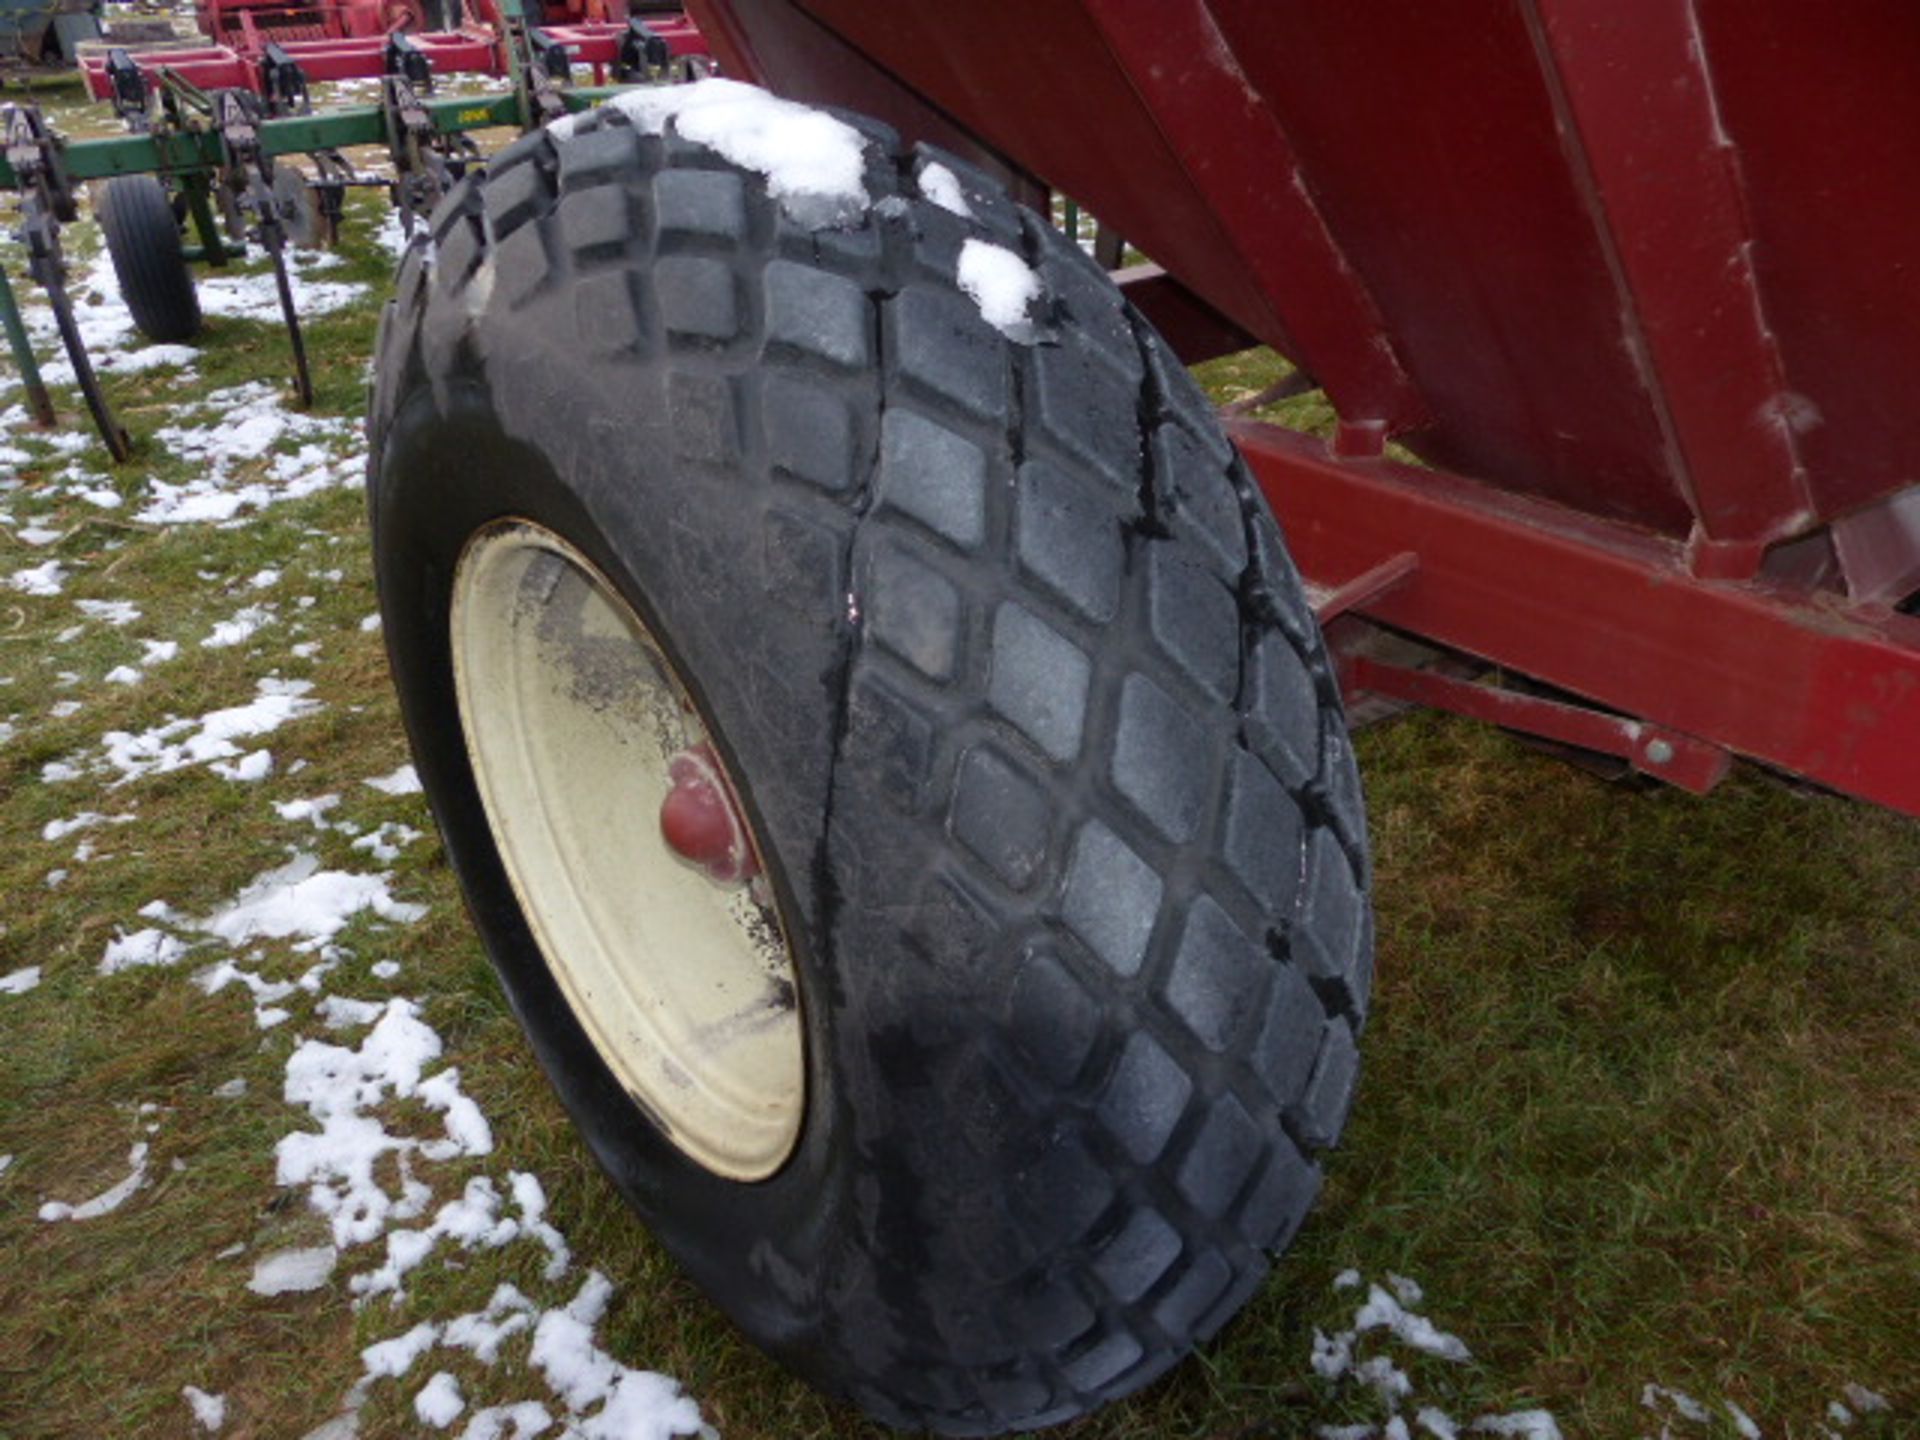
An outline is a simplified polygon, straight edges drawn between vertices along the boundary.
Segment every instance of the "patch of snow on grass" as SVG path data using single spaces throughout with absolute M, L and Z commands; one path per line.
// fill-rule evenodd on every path
M 118 935 L 108 943 L 99 965 L 99 974 L 110 975 L 132 968 L 172 966 L 185 954 L 187 948 L 179 939 L 156 928 L 145 928 L 129 934 Z
M 389 821 L 381 823 L 374 831 L 351 842 L 352 848 L 366 850 L 377 860 L 383 863 L 390 863 L 398 858 L 402 848 L 421 838 L 422 832 L 404 824 Z
M 245 752 L 235 741 L 253 739 L 271 733 L 290 720 L 317 712 L 322 704 L 307 697 L 313 682 L 268 677 L 257 682 L 256 698 L 244 704 L 217 710 L 195 719 L 176 718 L 143 732 L 109 731 L 102 738 L 103 752 L 97 765 L 119 772 L 115 787 L 152 774 L 166 773 L 191 765 L 238 759 Z M 42 780 L 71 779 L 83 772 L 71 761 L 51 762 L 42 769 Z
M 398 796 L 422 793 L 422 786 L 413 763 L 408 763 L 401 766 L 389 775 L 365 780 L 366 785 L 389 795 Z
M 1517 1440 L 1564 1440 L 1554 1416 L 1544 1410 L 1530 1410 L 1501 1415 L 1480 1416 L 1470 1424 L 1469 1429 L 1474 1432 L 1517 1438 Z
M 123 627 L 140 618 L 142 613 L 134 602 L 126 600 L 107 600 L 79 599 L 74 602 L 77 609 L 90 618 L 101 620 L 114 627 Z
M 285 865 L 257 876 L 227 907 L 202 922 L 200 928 L 236 946 L 254 938 L 297 939 L 310 943 L 331 939 L 360 911 L 367 910 L 384 919 L 406 924 L 424 916 L 425 906 L 396 901 L 390 894 L 387 874 L 362 874 L 320 869 L 316 857 L 301 852 Z
M 42 1221 L 50 1222 L 90 1220 L 116 1210 L 146 1183 L 149 1146 L 145 1141 L 131 1146 L 128 1156 L 131 1173 L 123 1180 L 90 1200 L 78 1204 L 50 1201 L 39 1207 L 38 1216 Z
M 441 1371 L 432 1376 L 414 1398 L 414 1409 L 417 1417 L 425 1424 L 436 1429 L 446 1429 L 465 1409 L 465 1401 L 451 1372 Z
M 278 1251 L 260 1258 L 256 1263 L 247 1289 L 262 1296 L 309 1292 L 318 1289 L 327 1282 L 337 1262 L 338 1252 L 333 1245 Z
M 203 312 L 212 315 L 280 324 L 282 313 L 275 279 L 270 272 L 248 275 L 211 276 L 200 279 L 198 289 Z M 304 319 L 329 314 L 352 305 L 367 294 L 366 285 L 356 282 L 310 280 L 295 271 L 289 275 L 297 313 Z
M 390 1221 L 412 1219 L 423 1213 L 431 1197 L 425 1185 L 412 1178 L 406 1158 L 433 1143 L 391 1134 L 370 1111 L 392 1099 L 418 1098 L 432 1106 L 433 1094 L 423 1091 L 423 1069 L 441 1057 L 439 1036 L 421 1020 L 414 1001 L 392 999 L 357 1050 L 310 1039 L 302 1042 L 288 1061 L 284 1093 L 288 1103 L 304 1107 L 321 1129 L 288 1134 L 276 1147 L 278 1183 L 306 1187 L 311 1207 L 330 1219 L 337 1245 L 367 1243 L 383 1233 Z M 374 1176 L 379 1161 L 394 1155 L 401 1175 L 399 1196 L 390 1195 Z M 450 1129 L 445 1141 L 436 1144 L 431 1158 L 449 1158 L 469 1152 Z
M 1857 1414 L 1891 1413 L 1892 1406 L 1886 1397 L 1866 1387 L 1850 1381 L 1843 1386 L 1843 1393 L 1847 1402 Z
M 49 560 L 36 567 L 24 568 L 13 573 L 6 582 L 13 589 L 27 595 L 45 597 L 60 594 L 69 573 L 57 560 Z
M 595 1344 L 592 1333 L 604 1315 L 613 1287 L 598 1271 L 590 1272 L 577 1297 L 564 1309 L 548 1310 L 537 1324 L 529 1360 L 568 1407 L 575 1432 L 585 1440 L 669 1440 L 676 1436 L 699 1435 L 706 1430 L 695 1403 L 668 1377 L 623 1366 Z
M 0 995 L 18 995 L 26 993 L 37 987 L 41 980 L 41 967 L 36 965 L 17 969 L 0 977 Z
M 135 517 L 143 524 L 228 522 L 243 510 L 260 510 L 276 503 L 360 482 L 365 456 L 337 453 L 350 447 L 356 436 L 352 422 L 342 418 L 303 414 L 286 409 L 276 389 L 261 382 L 250 382 L 208 395 L 200 407 L 210 414 L 211 424 L 172 424 L 156 431 L 156 441 L 174 455 L 204 465 L 206 474 L 179 485 L 154 480 L 147 506 Z M 235 476 L 240 466 L 267 461 L 269 478 L 240 481 Z M 272 454 L 284 441 L 305 441 L 296 456 Z
M 958 262 L 957 279 L 962 290 L 973 299 L 984 320 L 1008 338 L 1019 343 L 1031 343 L 1035 333 L 1028 309 L 1043 293 L 1039 275 L 1015 252 L 985 241 L 970 238 L 963 244 Z
M 200 641 L 200 647 L 210 649 L 229 648 L 241 644 L 275 618 L 271 608 L 259 606 L 246 606 L 226 620 L 217 622 L 211 632 Z
M 226 1417 L 226 1401 L 224 1395 L 210 1394 L 193 1385 L 186 1385 L 181 1392 L 193 1415 L 195 1422 L 207 1433 L 216 1433 L 224 1426 Z

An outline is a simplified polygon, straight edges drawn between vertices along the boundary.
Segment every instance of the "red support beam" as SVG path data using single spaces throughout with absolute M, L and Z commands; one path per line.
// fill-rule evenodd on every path
M 1709 581 L 1692 574 L 1683 545 L 1671 539 L 1454 476 L 1379 460 L 1343 462 L 1312 437 L 1250 421 L 1228 426 L 1282 522 L 1296 561 L 1312 584 L 1330 589 L 1406 551 L 1418 556 L 1417 572 L 1358 608 L 1371 618 L 1496 663 L 1617 710 L 1907 813 L 1920 812 L 1920 617 L 1767 582 Z

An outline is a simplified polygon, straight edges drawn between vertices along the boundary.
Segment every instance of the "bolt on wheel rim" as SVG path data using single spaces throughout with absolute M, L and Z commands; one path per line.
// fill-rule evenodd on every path
M 772 1174 L 794 1148 L 804 1111 L 804 1058 L 796 973 L 756 845 L 705 726 L 658 641 L 600 571 L 551 530 L 514 520 L 486 527 L 468 542 L 455 573 L 451 625 L 455 687 L 464 738 L 489 824 L 516 896 L 553 977 L 598 1053 L 633 1099 L 689 1157 L 721 1176 L 750 1182 Z M 716 865 L 691 863 L 663 839 L 661 810 L 691 770 L 723 789 L 752 859 L 716 875 Z

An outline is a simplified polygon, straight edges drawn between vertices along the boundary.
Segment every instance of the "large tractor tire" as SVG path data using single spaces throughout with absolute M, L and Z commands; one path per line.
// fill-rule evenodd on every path
M 868 205 L 828 229 L 797 222 L 754 172 L 603 109 L 566 137 L 530 134 L 454 189 L 404 259 L 382 328 L 371 405 L 371 505 L 384 633 L 418 767 L 477 925 L 535 1050 L 604 1168 L 670 1250 L 756 1343 L 886 1422 L 962 1435 L 1035 1427 L 1075 1416 L 1158 1377 L 1242 1306 L 1303 1220 L 1351 1101 L 1372 963 L 1362 805 L 1333 673 L 1273 520 L 1193 382 L 1087 256 L 960 163 L 864 127 Z M 955 274 L 969 239 L 1023 255 L 1042 283 L 1028 344 L 990 326 Z
M 169 197 L 158 179 L 147 174 L 110 178 L 100 189 L 95 208 L 122 296 L 139 331 L 156 343 L 183 343 L 198 334 L 202 319 L 193 277 L 185 259 L 180 226 Z

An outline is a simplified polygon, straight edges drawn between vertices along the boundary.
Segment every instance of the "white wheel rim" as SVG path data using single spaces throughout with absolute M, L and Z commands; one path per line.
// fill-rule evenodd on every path
M 468 542 L 454 576 L 451 632 L 456 693 L 464 738 L 489 824 L 517 898 L 552 975 L 597 1052 L 628 1093 L 686 1155 L 722 1177 L 761 1180 L 779 1168 L 796 1143 L 804 1111 L 804 1060 L 797 977 L 766 877 L 729 889 L 674 854 L 660 834 L 671 757 L 710 741 L 684 686 L 646 625 L 591 562 L 552 532 L 521 520 L 488 525 Z

